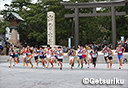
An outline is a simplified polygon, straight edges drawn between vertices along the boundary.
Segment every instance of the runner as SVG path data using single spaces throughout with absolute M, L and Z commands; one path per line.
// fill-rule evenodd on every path
M 113 53 L 110 47 L 109 48 L 109 57 L 108 57 L 110 65 L 110 69 L 112 69 L 112 61 L 113 57 L 112 59 Z
M 55 67 L 56 65 L 56 59 L 59 59 L 57 58 L 57 54 L 58 50 L 56 45 L 54 48 L 55 48 L 54 53 L 54 57 Z
M 74 69 L 74 64 L 75 56 L 74 58 L 75 54 L 75 49 L 74 51 L 72 47 L 71 47 L 67 54 L 68 56 L 69 61 L 69 65 L 71 65 L 71 69 Z
M 54 67 L 53 62 L 54 64 L 54 52 L 51 48 L 51 56 L 50 61 L 52 64 L 52 69 Z
M 23 66 L 25 66 L 25 62 L 27 67 L 28 65 L 28 63 L 26 61 L 26 50 L 24 45 L 21 51 L 21 52 L 23 56 Z
M 63 58 L 63 50 L 62 52 L 61 47 L 58 47 L 58 53 L 57 51 L 58 55 L 57 53 L 58 59 L 58 61 L 60 65 L 60 70 L 62 70 L 62 66 Z
M 15 55 L 15 59 L 17 59 L 16 62 L 18 65 L 19 61 L 19 56 L 18 52 L 19 54 L 19 49 L 17 49 L 17 48 L 14 44 Z
M 51 52 L 50 45 L 47 45 L 46 57 L 48 61 L 47 64 L 47 69 L 49 66 L 49 61 L 51 63 L 52 67 L 54 67 L 52 62 L 51 59 Z
M 108 55 L 109 51 L 109 50 L 107 46 L 105 46 L 102 51 L 103 54 L 104 52 L 104 58 L 107 64 L 107 68 L 109 68 L 109 59 L 108 61 L 109 53 Z
M 87 51 L 88 63 L 88 68 L 90 68 L 90 64 L 89 59 L 90 61 L 90 58 L 92 63 L 91 53 L 92 51 L 90 46 L 89 46 Z
M 38 66 L 38 61 L 39 49 L 38 51 L 37 46 L 35 46 L 35 49 L 33 51 L 36 64 L 36 69 Z
M 31 47 L 28 45 L 27 46 L 27 52 L 26 50 L 27 54 L 28 60 L 31 65 L 31 69 L 32 68 L 34 67 L 31 61 L 32 56 L 33 58 L 32 52 L 33 54 L 33 50 L 29 48 Z
M 10 63 L 9 68 L 13 67 L 12 66 L 11 63 L 12 63 L 12 57 L 14 60 L 14 65 L 13 66 L 15 66 L 15 53 L 13 48 L 11 44 L 10 49 L 10 54 L 9 52 L 10 56 Z
M 118 47 L 116 49 L 116 53 L 117 53 L 120 64 L 119 69 L 121 69 L 122 63 L 123 53 L 125 50 L 125 48 L 123 47 L 121 47 L 121 43 L 119 43 Z
M 85 62 L 86 65 L 87 63 L 86 59 L 87 53 L 86 47 L 85 49 L 82 45 L 82 49 L 83 53 L 82 56 Z
M 98 53 L 95 47 L 91 54 L 94 66 L 94 70 L 96 66 L 96 62 L 98 55 Z
M 77 56 L 79 57 L 77 58 L 78 66 L 79 68 L 80 66 L 79 60 L 81 60 L 81 69 L 83 69 L 83 60 L 82 53 L 83 53 L 82 49 L 80 45 L 78 45 L 78 52 Z

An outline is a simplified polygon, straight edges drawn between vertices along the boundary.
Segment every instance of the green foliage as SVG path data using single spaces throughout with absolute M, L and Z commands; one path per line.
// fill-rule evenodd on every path
M 0 35 L 6 32 L 5 28 L 6 30 L 6 27 L 10 27 L 9 22 L 5 21 L 1 20 L 3 21 L 0 21 Z
M 26 21 L 24 22 L 20 22 L 19 29 L 18 31 L 20 35 L 20 40 L 22 43 L 23 44 L 26 42 L 33 46 L 36 45 L 46 45 L 47 43 L 47 13 L 48 11 L 52 11 L 55 12 L 55 18 L 56 26 L 55 24 L 56 36 L 56 44 L 59 45 L 67 45 L 68 41 L 68 38 L 72 36 L 74 37 L 74 18 L 73 20 L 70 18 L 65 18 L 64 15 L 74 13 L 74 9 L 65 9 L 64 6 L 59 2 L 65 2 L 62 0 L 38 0 L 38 2 L 34 4 L 30 2 L 32 1 L 30 0 L 16 0 L 9 5 L 5 4 L 6 8 L 9 8 L 6 10 L 4 10 L 0 12 L 4 17 L 5 18 L 7 17 L 7 13 L 12 11 L 17 13 Z M 111 43 L 112 39 L 111 22 L 111 17 L 83 17 L 85 18 L 80 18 L 79 26 L 80 32 L 79 34 L 80 38 L 80 44 L 84 44 L 86 43 L 88 44 L 93 42 L 98 43 L 102 43 L 104 35 L 106 35 L 108 38 L 109 43 Z M 128 37 L 128 16 L 127 18 L 123 16 L 118 16 L 116 17 L 116 21 L 117 27 L 116 25 L 117 31 L 117 40 L 119 40 L 121 35 L 123 35 L 125 38 Z M 3 21 L 4 22 L 0 22 L 0 32 L 1 34 L 5 32 L 4 28 L 5 29 L 8 25 L 9 27 L 9 22 Z M 124 7 L 117 7 L 116 10 L 120 12 L 125 11 L 128 13 L 128 4 Z M 80 9 L 80 12 L 83 13 L 92 13 L 92 8 L 87 8 L 83 9 Z M 101 8 L 101 10 L 97 11 L 98 13 L 105 12 L 109 12 L 112 10 L 109 8 Z M 84 2 L 91 2 L 94 0 L 78 0 L 79 3 Z M 66 3 L 73 3 L 77 0 L 71 0 Z M 96 0 L 99 1 L 105 1 L 103 0 Z

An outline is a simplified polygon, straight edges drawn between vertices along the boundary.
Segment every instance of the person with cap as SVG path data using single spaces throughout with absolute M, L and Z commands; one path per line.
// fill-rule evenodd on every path
M 33 56 L 33 50 L 29 48 L 31 47 L 28 45 L 27 46 L 27 50 L 26 51 L 29 63 L 31 64 L 31 68 L 33 68 L 34 67 L 31 61 L 31 60 Z
M 69 61 L 69 65 L 71 65 L 71 70 L 74 69 L 74 63 L 75 57 L 74 57 L 76 53 L 74 49 L 73 51 L 73 47 L 71 47 L 67 54 L 68 56 Z
M 59 62 L 58 66 L 60 63 L 60 70 L 62 70 L 63 57 L 63 50 L 62 52 L 61 47 L 58 47 L 57 57 L 58 59 L 58 64 Z
M 125 48 L 123 47 L 121 47 L 121 43 L 119 43 L 117 48 L 116 49 L 115 53 L 117 53 L 120 65 L 119 68 L 120 70 L 122 66 L 122 64 L 123 53 L 125 50 Z

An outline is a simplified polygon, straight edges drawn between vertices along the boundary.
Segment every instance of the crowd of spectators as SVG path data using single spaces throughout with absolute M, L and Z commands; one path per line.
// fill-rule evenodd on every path
M 99 51 L 100 51 L 104 48 L 105 44 L 97 44 L 93 43 L 95 44 L 85 44 L 84 46 L 87 50 L 89 46 L 93 49 L 95 48 Z M 125 48 L 125 52 L 128 52 L 128 39 L 127 37 L 126 41 L 121 41 L 117 42 L 122 44 L 120 45 Z M 63 46 L 63 52 L 66 52 L 64 53 L 68 52 L 69 48 L 70 47 Z M 108 47 L 111 48 L 112 48 L 112 44 L 108 44 Z M 75 46 L 72 47 L 75 49 Z M 117 45 L 118 47 L 118 44 Z

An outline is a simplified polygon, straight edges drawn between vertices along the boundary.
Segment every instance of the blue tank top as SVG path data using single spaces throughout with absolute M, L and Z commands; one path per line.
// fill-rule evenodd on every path
M 43 50 L 42 50 L 40 51 L 39 52 L 40 56 L 43 56 Z

